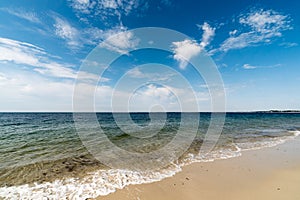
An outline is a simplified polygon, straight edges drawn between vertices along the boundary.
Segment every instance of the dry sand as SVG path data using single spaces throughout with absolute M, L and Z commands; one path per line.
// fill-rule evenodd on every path
M 117 199 L 132 200 L 136 199 L 143 200 L 199 200 L 253 200 L 257 200 L 261 199 L 266 200 L 300 200 L 300 137 L 275 147 L 261 149 L 242 152 L 242 156 L 234 158 L 206 163 L 195 163 L 183 168 L 182 172 L 178 173 L 174 176 L 155 183 L 128 186 L 121 190 L 107 196 L 96 198 L 106 200 L 119 200 Z

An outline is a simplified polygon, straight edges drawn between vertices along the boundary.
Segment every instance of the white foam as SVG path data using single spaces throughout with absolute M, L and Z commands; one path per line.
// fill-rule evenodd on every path
M 300 135 L 300 131 L 289 131 L 293 133 L 295 137 L 298 137 Z
M 226 159 L 241 156 L 241 152 L 247 150 L 261 149 L 262 148 L 275 146 L 300 135 L 300 131 L 291 131 L 294 135 L 270 139 L 267 141 L 262 141 L 242 143 L 233 144 L 232 148 L 227 148 L 215 150 L 205 155 L 201 154 L 195 155 L 189 154 L 182 164 L 173 164 L 163 170 L 147 172 L 141 172 L 117 169 L 105 170 L 99 170 L 89 174 L 83 178 L 71 178 L 64 180 L 57 180 L 53 182 L 47 182 L 40 184 L 23 185 L 6 187 L 0 187 L 0 197 L 7 199 L 21 199 L 25 200 L 30 199 L 75 199 L 73 200 L 79 199 L 94 198 L 98 196 L 103 196 L 114 192 L 118 189 L 121 189 L 128 185 L 148 183 L 162 180 L 163 179 L 174 175 L 181 170 L 181 167 L 196 162 L 211 162 L 218 159 Z
M 72 178 L 64 180 L 57 180 L 53 182 L 48 182 L 40 184 L 25 185 L 5 187 L 0 188 L 0 197 L 7 199 L 21 199 L 25 200 L 30 199 L 73 199 L 77 199 L 94 198 L 98 196 L 102 196 L 116 191 L 116 189 L 121 189 L 128 185 L 133 184 L 139 184 L 148 183 L 152 182 L 159 181 L 167 177 L 171 177 L 182 169 L 176 165 L 172 165 L 165 169 L 159 171 L 147 172 L 142 172 L 123 170 L 114 169 L 108 170 L 99 170 L 90 174 L 85 177 L 81 179 Z
M 193 163 L 200 162 L 212 162 L 216 160 L 233 158 L 236 157 L 241 156 L 241 149 L 237 146 L 234 144 L 233 143 L 231 148 L 227 148 L 215 150 L 212 151 L 207 154 L 203 154 L 199 153 L 198 155 L 190 154 L 188 154 L 188 157 L 184 159 L 184 163 L 180 165 L 182 166 Z
M 269 147 L 272 147 L 285 143 L 286 141 L 294 139 L 300 135 L 300 131 L 288 131 L 294 135 L 287 136 L 283 136 L 275 138 L 270 138 L 265 141 L 247 142 L 240 143 L 236 143 L 236 145 L 242 150 L 240 151 L 256 150 Z

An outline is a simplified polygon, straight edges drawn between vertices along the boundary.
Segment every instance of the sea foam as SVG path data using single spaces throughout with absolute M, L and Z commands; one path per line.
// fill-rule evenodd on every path
M 171 177 L 182 169 L 177 165 L 170 165 L 170 166 L 160 171 L 144 172 L 133 171 L 117 169 L 103 170 L 99 170 L 89 174 L 82 179 L 76 178 L 71 178 L 64 180 L 57 180 L 53 182 L 47 182 L 40 184 L 35 183 L 17 186 L 4 187 L 0 188 L 0 197 L 7 199 L 25 199 L 23 200 L 32 199 L 79 199 L 94 198 L 98 196 L 103 196 L 111 193 L 116 191 L 116 189 L 121 189 L 128 185 L 135 184 L 139 184 L 148 183 L 152 182 L 159 181 L 167 177 Z
M 47 182 L 39 184 L 35 183 L 15 186 L 3 187 L 0 188 L 0 197 L 7 199 L 21 199 L 25 200 L 30 199 L 75 199 L 73 200 L 79 199 L 94 198 L 98 196 L 103 196 L 114 192 L 118 189 L 121 189 L 128 185 L 149 183 L 159 181 L 165 178 L 170 177 L 181 171 L 183 166 L 197 162 L 210 162 L 219 159 L 226 159 L 241 156 L 241 152 L 243 151 L 275 146 L 300 135 L 300 131 L 293 131 L 291 136 L 286 136 L 277 138 L 273 138 L 267 141 L 261 141 L 244 143 L 232 144 L 233 146 L 229 148 L 220 149 L 211 151 L 209 154 L 203 155 L 199 154 L 197 155 L 190 154 L 180 163 L 172 164 L 163 169 L 155 171 L 148 171 L 142 172 L 118 169 L 100 170 L 90 173 L 83 178 L 71 178 L 63 180 L 57 180 L 53 182 Z

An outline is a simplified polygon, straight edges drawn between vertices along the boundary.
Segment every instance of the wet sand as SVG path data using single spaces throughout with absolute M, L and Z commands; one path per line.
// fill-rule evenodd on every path
M 148 184 L 136 185 L 130 185 L 107 196 L 98 197 L 99 200 L 116 200 L 120 199 L 125 200 L 154 200 L 175 200 L 217 200 L 221 199 L 226 200 L 251 200 L 255 199 L 272 200 L 282 199 L 291 200 L 300 200 L 300 136 L 295 139 L 274 147 L 248 151 L 243 151 L 242 156 L 234 158 L 205 163 L 195 163 L 184 167 L 182 171 L 178 173 L 174 176 L 161 181 Z

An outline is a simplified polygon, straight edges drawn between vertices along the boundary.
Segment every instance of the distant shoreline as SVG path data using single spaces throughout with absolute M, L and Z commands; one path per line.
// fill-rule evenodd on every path
M 123 114 L 130 113 L 226 113 L 230 114 L 239 113 L 300 113 L 300 110 L 268 110 L 264 111 L 237 111 L 219 112 L 212 112 L 208 111 L 192 112 L 189 111 L 185 112 L 177 111 L 159 112 L 151 112 L 143 111 L 125 112 L 101 112 L 81 112 L 63 111 L 0 111 L 0 113 L 22 113 L 26 114 L 26 113 L 30 114 L 39 113 L 43 114 L 44 113 L 51 114 L 51 113 L 55 114 L 60 113 L 65 114 L 80 113 L 84 114 L 84 113 L 88 114 L 89 113 L 95 113 L 99 114 L 104 113 L 102 114 L 111 113 L 121 113 L 119 114 L 125 113 Z
M 261 113 L 300 113 L 300 110 L 271 110 L 267 111 L 256 111 L 254 112 Z

